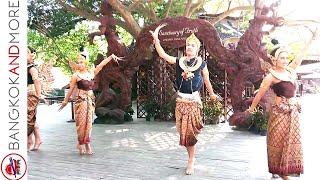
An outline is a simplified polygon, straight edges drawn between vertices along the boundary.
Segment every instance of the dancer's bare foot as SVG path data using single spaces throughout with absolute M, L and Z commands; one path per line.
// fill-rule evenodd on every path
M 277 174 L 272 174 L 271 180 L 280 179 L 280 176 Z
M 28 136 L 27 148 L 28 152 L 29 152 L 33 143 L 32 134 Z
M 86 153 L 84 145 L 79 145 L 78 143 L 77 147 L 79 151 L 79 153 L 80 155 L 84 155 Z
M 282 175 L 278 175 L 284 180 L 290 180 L 288 176 Z
M 28 153 L 31 149 L 32 143 L 31 145 L 28 141 L 27 148 Z
M 85 146 L 86 150 L 86 154 L 90 155 L 94 154 L 94 151 L 93 153 L 92 148 L 90 144 L 86 144 Z
M 194 168 L 195 158 L 191 158 L 193 159 L 190 159 L 189 158 L 187 167 L 186 171 L 186 175 L 192 175 L 194 172 Z
M 33 149 L 30 150 L 32 151 L 38 151 L 41 144 L 42 144 L 41 140 L 40 142 L 35 142 Z
M 280 176 L 276 174 L 272 174 L 271 180 L 272 179 L 276 179 L 280 178 Z

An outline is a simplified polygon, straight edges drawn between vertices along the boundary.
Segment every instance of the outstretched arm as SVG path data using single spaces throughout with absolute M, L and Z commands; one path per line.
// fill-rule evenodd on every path
M 273 78 L 272 74 L 268 74 L 263 80 L 258 91 L 253 100 L 251 105 L 247 111 L 249 111 L 251 113 L 253 112 L 260 101 L 261 99 L 269 88 L 270 88 L 271 84 L 272 84 Z
M 94 72 L 94 76 L 95 76 L 101 71 L 103 67 L 113 59 L 114 60 L 117 62 L 118 60 L 122 60 L 122 58 L 115 56 L 117 55 L 112 54 L 111 55 L 102 61 L 95 67 Z
M 209 72 L 207 68 L 207 67 L 206 65 L 202 71 L 203 77 L 204 82 L 208 92 L 209 92 L 210 99 L 213 101 L 216 101 L 218 98 L 218 96 L 214 93 L 211 82 L 210 81 L 209 76 Z
M 161 24 L 163 25 L 159 25 L 154 31 L 150 31 L 151 34 L 154 40 L 154 42 L 156 50 L 161 58 L 165 59 L 168 63 L 173 64 L 177 63 L 176 62 L 176 58 L 167 54 L 164 50 L 160 44 L 160 41 L 158 37 L 159 30 L 163 27 L 167 25 L 165 24 Z
M 69 88 L 68 92 L 60 106 L 59 111 L 61 110 L 68 104 L 69 100 L 69 99 L 75 88 L 77 81 L 77 75 L 75 74 L 74 73 L 69 84 L 70 87 Z
M 317 29 L 313 34 L 311 38 L 307 43 L 304 48 L 300 51 L 299 55 L 297 55 L 297 57 L 288 65 L 293 69 L 295 69 L 300 66 L 306 53 L 310 46 L 313 40 L 315 40 L 319 30 Z

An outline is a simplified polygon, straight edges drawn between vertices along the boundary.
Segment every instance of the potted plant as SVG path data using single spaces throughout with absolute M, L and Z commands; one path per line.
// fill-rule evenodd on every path
M 143 108 L 147 114 L 146 117 L 146 121 L 151 121 L 149 120 L 153 117 L 154 118 L 159 116 L 160 108 L 160 106 L 158 102 L 154 99 L 153 98 L 149 98 L 145 103 L 143 107 Z
M 218 101 L 213 101 L 215 102 L 209 101 L 205 101 L 203 104 L 204 120 L 206 124 L 218 124 L 219 122 L 220 116 L 222 115 L 223 111 L 223 105 Z
M 267 132 L 268 117 L 268 113 L 266 112 L 261 108 L 257 108 L 254 112 L 248 119 L 248 120 L 251 124 L 249 128 L 249 130 L 261 135 L 265 136 Z

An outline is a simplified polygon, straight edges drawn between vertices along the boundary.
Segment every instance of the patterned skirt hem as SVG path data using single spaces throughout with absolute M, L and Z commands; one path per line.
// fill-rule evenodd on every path
M 273 174 L 286 175 L 296 174 L 300 175 L 298 174 L 303 174 L 303 167 L 302 165 L 298 165 L 296 166 L 290 166 L 285 168 L 277 167 L 270 167 L 269 165 L 269 172 Z

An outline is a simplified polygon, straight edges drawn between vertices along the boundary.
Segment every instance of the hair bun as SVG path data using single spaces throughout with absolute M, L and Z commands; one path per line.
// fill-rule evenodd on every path
M 82 55 L 84 57 L 86 57 L 84 58 L 88 60 L 89 58 L 89 53 L 84 47 L 80 53 L 80 55 Z
M 278 45 L 279 43 L 280 42 L 276 39 L 272 39 L 271 42 L 273 45 Z
M 82 44 L 79 49 L 80 52 L 83 52 L 84 50 L 84 46 Z
M 28 46 L 28 50 L 29 49 L 31 53 L 35 53 L 37 51 L 35 49 L 30 46 Z

